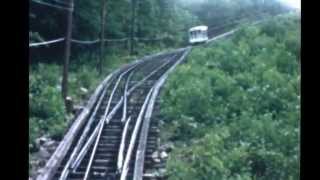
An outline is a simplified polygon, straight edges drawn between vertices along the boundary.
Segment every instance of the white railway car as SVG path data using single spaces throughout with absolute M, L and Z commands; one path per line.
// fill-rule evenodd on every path
M 189 43 L 192 44 L 202 43 L 207 41 L 208 40 L 208 36 L 207 32 L 208 28 L 207 26 L 198 26 L 191 28 L 189 31 Z

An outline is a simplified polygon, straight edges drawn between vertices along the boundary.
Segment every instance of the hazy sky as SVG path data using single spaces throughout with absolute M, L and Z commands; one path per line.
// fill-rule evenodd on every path
M 301 9 L 301 0 L 279 0 L 281 1 L 292 7 L 296 8 Z
M 278 0 L 281 1 L 286 4 L 292 7 L 296 8 L 301 9 L 301 0 Z M 182 2 L 201 3 L 207 0 L 179 0 Z M 266 1 L 268 0 L 264 0 Z

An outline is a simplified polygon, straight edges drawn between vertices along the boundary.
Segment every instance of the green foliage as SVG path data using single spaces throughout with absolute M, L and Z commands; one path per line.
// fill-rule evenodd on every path
M 46 134 L 46 133 L 53 137 L 59 138 L 63 132 L 66 126 L 65 121 L 64 115 L 65 113 L 64 109 L 63 102 L 60 91 L 59 80 L 57 74 L 60 73 L 59 69 L 57 65 L 48 65 L 40 64 L 36 67 L 32 67 L 31 72 L 29 76 L 29 133 L 30 131 L 29 142 L 32 148 L 35 139 L 42 135 Z
M 153 46 L 162 43 L 167 47 L 174 47 L 183 43 L 187 42 L 187 29 L 196 23 L 197 17 L 188 11 L 183 9 L 172 1 L 156 0 L 139 0 L 136 9 L 136 17 L 134 33 L 134 37 L 145 38 L 149 38 L 168 37 L 163 40 L 151 42 L 145 42 L 139 43 L 148 46 Z M 40 41 L 39 37 L 43 37 L 44 40 L 50 40 L 55 38 L 64 36 L 65 32 L 65 14 L 51 8 L 49 12 L 44 12 L 49 9 L 32 2 L 30 2 L 31 6 L 30 11 L 30 31 L 32 31 L 29 38 L 31 42 Z M 95 1 L 79 0 L 75 2 L 73 19 L 72 36 L 74 39 L 85 40 L 94 40 L 100 37 L 101 27 L 101 21 L 102 1 Z M 110 39 L 115 39 L 129 37 L 131 28 L 131 11 L 132 1 L 125 0 L 107 1 L 107 12 L 105 20 L 105 38 Z M 116 53 L 121 55 L 124 51 L 128 51 L 128 47 L 121 43 L 106 43 L 106 50 L 108 55 Z M 91 48 L 94 49 L 100 48 L 97 46 L 80 46 L 73 43 L 72 50 L 72 55 L 87 53 Z M 38 58 L 39 54 L 31 54 L 32 59 Z M 47 50 L 55 56 L 54 49 Z M 140 47 L 136 47 L 137 52 L 141 50 Z M 56 58 L 53 62 L 58 62 Z
M 55 139 L 61 139 L 67 127 L 69 118 L 68 119 L 64 108 L 64 104 L 61 93 L 61 67 L 55 64 L 42 64 L 40 63 L 30 66 L 29 85 L 29 141 L 31 150 L 35 150 L 35 139 L 43 135 L 47 135 Z M 84 95 L 79 88 L 82 87 L 87 88 L 91 93 L 102 79 L 90 64 L 89 65 L 71 64 L 71 71 L 69 74 L 69 93 L 75 104 L 79 104 L 88 94 Z M 80 62 L 85 61 L 80 58 Z
M 300 47 L 299 34 L 299 22 L 295 16 L 284 16 L 272 20 L 259 26 L 243 28 L 229 39 L 221 41 L 209 47 L 194 48 L 188 59 L 188 63 L 181 65 L 169 79 L 162 95 L 162 113 L 166 119 L 163 129 L 168 135 L 167 139 L 176 141 L 178 146 L 170 157 L 168 164 L 170 179 L 299 179 L 299 147 L 300 95 L 299 85 L 300 81 L 298 57 Z
M 43 135 L 47 135 L 56 139 L 60 139 L 66 130 L 70 119 L 66 113 L 64 108 L 64 104 L 61 93 L 61 79 L 62 67 L 55 64 L 45 64 L 39 63 L 30 65 L 29 84 L 29 145 L 31 151 L 36 150 L 35 143 L 35 139 Z M 73 100 L 75 105 L 80 104 L 88 98 L 88 97 L 102 80 L 115 69 L 135 59 L 145 55 L 146 54 L 142 54 L 137 57 L 133 56 L 112 54 L 106 56 L 103 60 L 103 66 L 102 73 L 100 76 L 96 69 L 96 61 L 91 60 L 94 58 L 88 54 L 84 54 L 70 62 L 69 70 L 68 87 L 68 93 Z M 151 53 L 160 51 L 160 49 L 150 48 L 147 50 Z M 86 94 L 81 91 L 81 87 L 85 88 L 90 91 Z
M 257 16 L 263 12 L 269 14 L 275 14 L 287 11 L 287 8 L 280 5 L 279 1 L 275 0 L 262 1 L 258 0 L 237 0 L 229 1 L 223 0 L 197 1 L 191 1 L 179 0 L 179 3 L 186 9 L 197 17 L 201 22 L 210 26 L 215 26 L 215 27 L 229 23 L 233 21 L 233 20 L 245 18 L 248 19 L 253 19 Z
M 60 138 L 65 130 L 67 124 L 66 120 L 63 100 L 61 94 L 60 79 L 59 79 L 61 72 L 57 65 L 48 65 L 40 64 L 32 68 L 29 78 L 29 95 L 30 105 L 29 109 L 30 117 L 30 143 L 33 143 L 35 138 L 45 134 L 47 134 L 53 137 Z M 89 67 L 83 66 L 75 72 L 70 72 L 69 83 L 70 84 L 69 89 L 70 93 L 78 104 L 82 94 L 79 88 L 84 87 L 92 90 L 99 81 L 98 75 L 92 71 Z
M 202 24 L 210 26 L 219 26 L 227 24 L 241 17 L 250 17 L 255 18 L 258 11 L 273 12 L 281 12 L 283 7 L 277 8 L 278 2 L 274 0 L 270 0 L 263 5 L 261 1 L 251 0 L 231 1 L 219 0 L 215 0 L 192 3 L 176 1 L 162 0 L 137 0 L 136 15 L 134 33 L 134 37 L 147 38 L 167 37 L 165 39 L 153 42 L 145 42 L 139 43 L 148 46 L 162 44 L 166 47 L 175 47 L 185 45 L 188 41 L 188 29 L 194 26 Z M 30 11 L 29 15 L 30 23 L 30 32 L 29 38 L 30 42 L 38 42 L 55 39 L 59 37 L 63 37 L 65 33 L 66 21 L 65 13 L 56 9 L 38 4 L 34 2 L 30 1 Z M 79 0 L 74 2 L 74 8 L 72 30 L 72 38 L 82 40 L 94 40 L 100 38 L 101 28 L 101 15 L 103 1 L 97 1 Z M 105 38 L 112 39 L 124 38 L 130 36 L 132 13 L 132 0 L 127 0 L 107 1 L 107 12 L 105 20 Z M 52 46 L 39 54 L 43 49 L 37 49 L 35 53 L 31 51 L 32 60 L 37 62 L 45 58 L 57 62 L 58 57 L 60 58 L 64 47 L 57 44 Z M 99 47 L 94 45 L 85 46 L 76 44 L 72 44 L 72 56 L 77 55 L 82 55 L 92 49 L 96 49 Z M 120 43 L 116 46 L 106 43 L 107 54 L 111 54 L 115 53 L 121 54 L 129 49 L 124 44 Z M 289 39 L 288 44 L 295 46 Z M 136 47 L 136 51 L 140 51 L 140 47 Z

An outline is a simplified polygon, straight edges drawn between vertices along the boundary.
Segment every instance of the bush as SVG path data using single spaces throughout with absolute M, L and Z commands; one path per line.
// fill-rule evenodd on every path
M 45 64 L 39 63 L 30 65 L 29 86 L 29 146 L 31 151 L 36 151 L 35 143 L 35 139 L 45 135 L 58 140 L 61 139 L 68 125 L 71 116 L 65 113 L 64 104 L 61 93 L 61 77 L 62 69 L 61 65 L 53 64 Z M 128 63 L 136 58 L 135 56 L 110 54 L 106 55 L 102 62 L 103 64 L 102 74 L 100 76 L 97 70 L 97 57 L 94 57 L 88 53 L 85 53 L 70 62 L 68 84 L 68 93 L 74 101 L 74 104 L 81 104 L 105 77 L 115 69 L 124 64 Z M 81 91 L 81 87 L 88 89 L 88 93 L 86 94 Z M 150 48 L 147 50 L 151 50 L 154 52 L 161 50 L 157 48 Z
M 29 133 L 30 131 L 29 142 L 32 148 L 35 139 L 43 135 L 48 135 L 57 137 L 61 136 L 65 127 L 65 120 L 64 116 L 65 114 L 63 101 L 61 96 L 59 80 L 56 75 L 60 73 L 59 69 L 57 65 L 50 65 L 38 64 L 40 65 L 31 68 L 31 72 L 29 76 Z M 62 126 L 60 128 L 54 127 L 56 124 L 60 124 Z
M 299 179 L 299 134 L 300 108 L 298 58 L 300 44 L 298 31 L 299 24 L 295 17 L 280 17 L 260 26 L 244 28 L 229 39 L 208 47 L 194 48 L 188 59 L 188 63 L 181 65 L 174 74 L 170 76 L 162 94 L 161 102 L 162 112 L 166 120 L 162 130 L 169 134 L 169 139 L 177 142 L 178 148 L 175 149 L 168 162 L 168 169 L 171 179 Z
M 68 119 L 64 108 L 64 104 L 61 93 L 61 67 L 54 64 L 40 64 L 32 65 L 30 69 L 31 71 L 29 78 L 29 131 L 30 135 L 29 137 L 30 149 L 36 150 L 34 145 L 35 139 L 41 137 L 39 136 L 47 135 L 54 139 L 60 140 L 67 128 L 69 117 Z M 79 87 L 85 87 L 90 91 L 94 90 L 98 83 L 101 79 L 96 71 L 92 71 L 92 67 L 89 65 L 78 66 L 77 68 L 71 67 L 72 72 L 69 72 L 69 94 L 73 99 L 75 104 L 80 103 L 80 100 L 83 100 L 83 95 Z

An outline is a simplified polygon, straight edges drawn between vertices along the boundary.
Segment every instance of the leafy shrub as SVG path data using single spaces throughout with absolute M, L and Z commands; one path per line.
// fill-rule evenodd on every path
M 34 145 L 35 139 L 43 135 L 47 135 L 55 139 L 61 139 L 66 129 L 68 123 L 61 93 L 61 67 L 54 64 L 40 64 L 42 63 L 30 66 L 31 72 L 29 76 L 29 141 L 31 150 L 36 150 Z M 85 65 L 81 66 L 77 65 L 77 69 L 72 66 L 70 69 L 72 70 L 69 74 L 69 93 L 77 105 L 83 97 L 79 87 L 84 87 L 92 91 L 101 79 L 96 71 L 92 71 L 91 65 Z
M 60 73 L 59 69 L 57 65 L 48 65 L 40 64 L 36 67 L 33 67 L 29 76 L 29 133 L 30 131 L 29 141 L 33 147 L 34 140 L 40 136 L 47 134 L 52 136 L 57 137 L 61 136 L 65 127 L 65 120 L 64 116 L 65 114 L 63 101 L 61 96 L 59 80 L 57 74 Z M 55 124 L 60 124 L 62 127 L 57 128 Z
M 169 133 L 169 139 L 179 143 L 168 161 L 168 169 L 171 179 L 299 179 L 299 143 L 300 99 L 298 62 L 297 58 L 300 45 L 298 29 L 299 25 L 296 17 L 286 16 L 275 19 L 259 26 L 244 28 L 229 39 L 208 47 L 194 48 L 188 59 L 188 63 L 181 65 L 174 74 L 170 76 L 162 94 L 162 113 L 166 119 L 162 130 Z
M 55 64 L 45 64 L 39 63 L 30 65 L 29 86 L 29 146 L 31 151 L 36 151 L 35 143 L 35 139 L 43 135 L 47 135 L 56 139 L 61 139 L 67 127 L 69 118 L 64 109 L 64 104 L 61 93 L 61 80 L 62 66 Z M 103 65 L 102 74 L 99 74 L 96 68 L 97 64 L 97 59 L 88 53 L 85 53 L 70 62 L 68 84 L 68 93 L 76 104 L 83 102 L 102 80 L 108 74 L 120 66 L 131 61 L 137 57 L 130 56 L 125 54 L 124 55 L 108 54 L 103 60 Z M 89 92 L 86 94 L 81 91 L 81 87 L 87 88 Z M 161 50 L 157 48 L 151 48 L 153 52 Z

